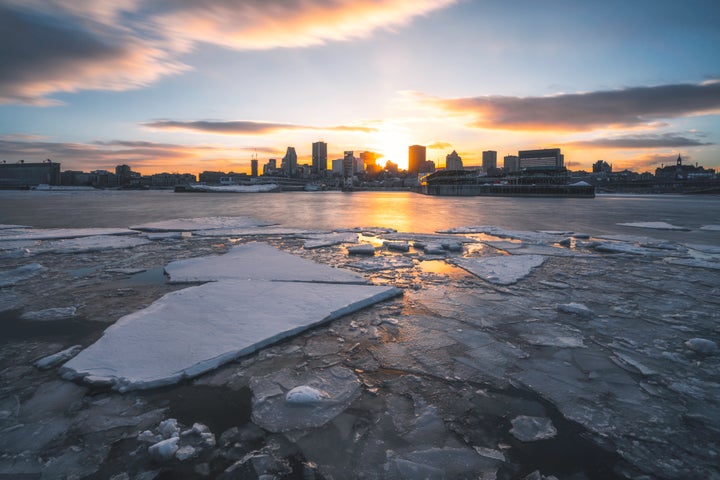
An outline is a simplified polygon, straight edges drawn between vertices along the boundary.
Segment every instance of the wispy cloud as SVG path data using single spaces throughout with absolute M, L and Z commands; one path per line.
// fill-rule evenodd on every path
M 202 133 L 208 133 L 230 135 L 263 135 L 275 133 L 279 131 L 302 130 L 311 130 L 372 133 L 378 130 L 373 127 L 361 126 L 348 126 L 344 125 L 323 127 L 315 126 L 254 121 L 212 121 L 208 120 L 192 121 L 158 120 L 144 123 L 142 125 L 150 128 L 164 130 L 181 130 Z
M 703 141 L 699 139 L 690 137 L 677 133 L 666 133 L 664 134 L 653 134 L 631 135 L 617 136 L 565 143 L 566 146 L 585 148 L 610 149 L 641 149 L 664 148 L 679 148 L 714 145 L 712 143 Z
M 471 116 L 471 126 L 484 129 L 543 131 L 585 131 L 609 128 L 623 128 L 647 125 L 660 120 L 688 116 L 720 112 L 720 79 L 699 84 L 676 84 L 646 87 L 635 87 L 613 90 L 566 94 L 543 97 L 486 96 L 462 98 L 440 98 L 417 93 L 412 95 L 421 102 L 454 114 Z
M 77 2 L 73 0 L 4 0 L 0 8 L 0 29 L 3 33 L 3 47 L 0 51 L 3 73 L 0 77 L 0 103 L 15 103 L 44 106 L 60 103 L 52 95 L 59 92 L 76 92 L 82 90 L 128 90 L 146 86 L 165 76 L 181 73 L 191 68 L 179 60 L 180 56 L 203 44 L 213 44 L 236 50 L 252 50 L 278 48 L 295 48 L 366 37 L 379 29 L 400 27 L 416 17 L 447 6 L 457 0 L 265 0 L 211 0 L 200 2 L 181 0 L 161 0 L 150 2 L 135 0 Z
M 438 141 L 438 142 L 431 143 L 431 144 L 427 146 L 428 149 L 437 150 L 444 150 L 448 149 L 452 147 L 452 144 L 447 142 Z
M 39 141 L 0 140 L 0 159 L 9 163 L 24 160 L 28 162 L 39 162 L 47 158 L 62 163 L 62 170 L 113 170 L 117 164 L 129 164 L 134 170 L 142 172 L 154 171 L 184 171 L 195 173 L 204 170 L 225 170 L 230 165 L 248 167 L 250 155 L 256 151 L 269 154 L 279 154 L 276 149 L 265 147 L 236 147 L 230 148 L 220 145 L 190 145 L 118 140 L 87 143 L 74 143 Z

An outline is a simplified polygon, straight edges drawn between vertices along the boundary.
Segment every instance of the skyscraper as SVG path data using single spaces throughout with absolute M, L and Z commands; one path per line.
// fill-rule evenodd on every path
M 286 175 L 291 176 L 297 175 L 297 155 L 295 151 L 294 147 L 287 147 L 286 155 L 282 158 L 282 169 Z
M 482 151 L 482 166 L 485 172 L 489 172 L 492 169 L 497 169 L 497 151 Z
M 426 147 L 419 145 L 411 145 L 408 150 L 408 173 L 418 173 L 421 169 L 426 160 Z
M 323 174 L 327 169 L 327 143 L 321 141 L 312 143 L 312 172 L 315 174 Z
M 257 158 L 253 158 L 252 160 L 251 158 L 251 176 L 253 177 L 257 177 L 258 175 L 258 162 Z

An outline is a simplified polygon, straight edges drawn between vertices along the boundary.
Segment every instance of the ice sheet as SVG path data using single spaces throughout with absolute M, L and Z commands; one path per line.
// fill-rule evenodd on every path
M 358 240 L 358 233 L 330 233 L 332 234 L 319 235 L 315 235 L 307 239 L 304 244 L 304 249 L 312 249 L 336 245 L 344 243 L 356 243 Z
M 44 240 L 65 239 L 103 235 L 137 235 L 137 232 L 130 229 L 122 228 L 87 228 L 67 229 L 59 228 L 57 229 L 30 229 L 4 234 L 0 234 L 0 241 L 35 240 Z
M 542 265 L 545 261 L 545 257 L 540 255 L 515 255 L 511 256 L 500 256 L 477 258 L 458 258 L 451 260 L 451 262 L 484 280 L 499 285 L 508 285 L 513 284 L 530 274 L 531 270 Z
M 632 222 L 628 223 L 619 223 L 616 225 L 623 226 L 633 227 L 640 228 L 655 229 L 664 230 L 669 230 L 690 231 L 691 229 L 684 227 L 677 226 L 664 222 Z
M 79 253 L 115 249 L 132 248 L 151 243 L 150 239 L 137 236 L 121 236 L 97 235 L 87 237 L 56 240 L 45 242 L 38 246 L 29 248 L 30 253 Z
M 100 339 L 63 366 L 61 371 L 66 379 L 83 378 L 90 383 L 109 384 L 121 391 L 151 388 L 175 383 L 185 378 L 194 377 L 230 361 L 307 329 L 400 294 L 398 288 L 362 285 L 324 284 L 236 280 L 210 283 L 173 292 L 164 296 L 145 309 L 123 317 L 107 330 Z
M 316 263 L 276 249 L 265 243 L 253 242 L 234 247 L 224 255 L 194 258 L 172 262 L 165 267 L 165 271 L 170 277 L 170 281 L 174 283 L 216 281 L 230 279 L 263 280 L 334 283 L 367 283 L 364 278 L 352 272 Z
M 37 263 L 32 263 L 14 269 L 0 272 L 0 287 L 4 287 L 16 285 L 16 284 L 29 279 L 37 275 L 46 270 L 43 266 Z
M 187 231 L 204 230 L 252 227 L 256 227 L 270 224 L 261 222 L 249 217 L 198 217 L 194 218 L 182 218 L 170 220 L 147 223 L 130 227 L 130 229 L 135 230 L 154 232 L 171 231 Z

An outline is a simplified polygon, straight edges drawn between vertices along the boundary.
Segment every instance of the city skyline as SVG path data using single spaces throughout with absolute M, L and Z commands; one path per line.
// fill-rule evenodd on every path
M 568 1 L 533 2 L 417 1 L 249 1 L 238 3 L 222 0 L 192 4 L 168 0 L 151 6 L 132 0 L 111 4 L 93 1 L 80 7 L 68 0 L 0 1 L 0 23 L 7 38 L 2 60 L 7 73 L 0 81 L 0 160 L 36 162 L 49 158 L 68 169 L 89 171 L 129 163 L 141 173 L 223 171 L 250 172 L 251 159 L 283 158 L 288 146 L 297 147 L 297 164 L 312 164 L 312 142 L 326 141 L 328 162 L 347 150 L 377 152 L 406 170 L 409 145 L 427 146 L 427 158 L 442 167 L 446 156 L 456 150 L 465 165 L 481 165 L 483 151 L 496 151 L 499 158 L 530 149 L 562 148 L 568 169 L 589 171 L 597 160 L 606 160 L 619 170 L 651 171 L 678 158 L 720 169 L 720 61 L 715 50 L 720 41 L 720 5 L 706 1 L 581 4 Z

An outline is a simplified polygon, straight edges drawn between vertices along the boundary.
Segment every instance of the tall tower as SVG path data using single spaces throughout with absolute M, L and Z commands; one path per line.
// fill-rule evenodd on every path
M 312 143 L 312 172 L 316 174 L 323 174 L 327 169 L 327 143 L 321 141 Z
M 258 175 L 258 159 L 256 158 L 252 158 L 251 161 L 251 176 L 253 177 L 257 177 Z
M 445 170 L 452 171 L 463 170 L 463 165 L 462 160 L 455 150 L 446 156 L 446 163 Z
M 282 158 L 282 168 L 285 173 L 289 176 L 293 176 L 297 175 L 297 155 L 295 151 L 294 147 L 287 147 L 286 155 Z
M 426 147 L 419 145 L 413 145 L 408 148 L 408 173 L 418 173 L 421 169 L 426 160 Z
M 482 151 L 482 166 L 485 172 L 489 172 L 492 169 L 497 169 L 497 151 Z

